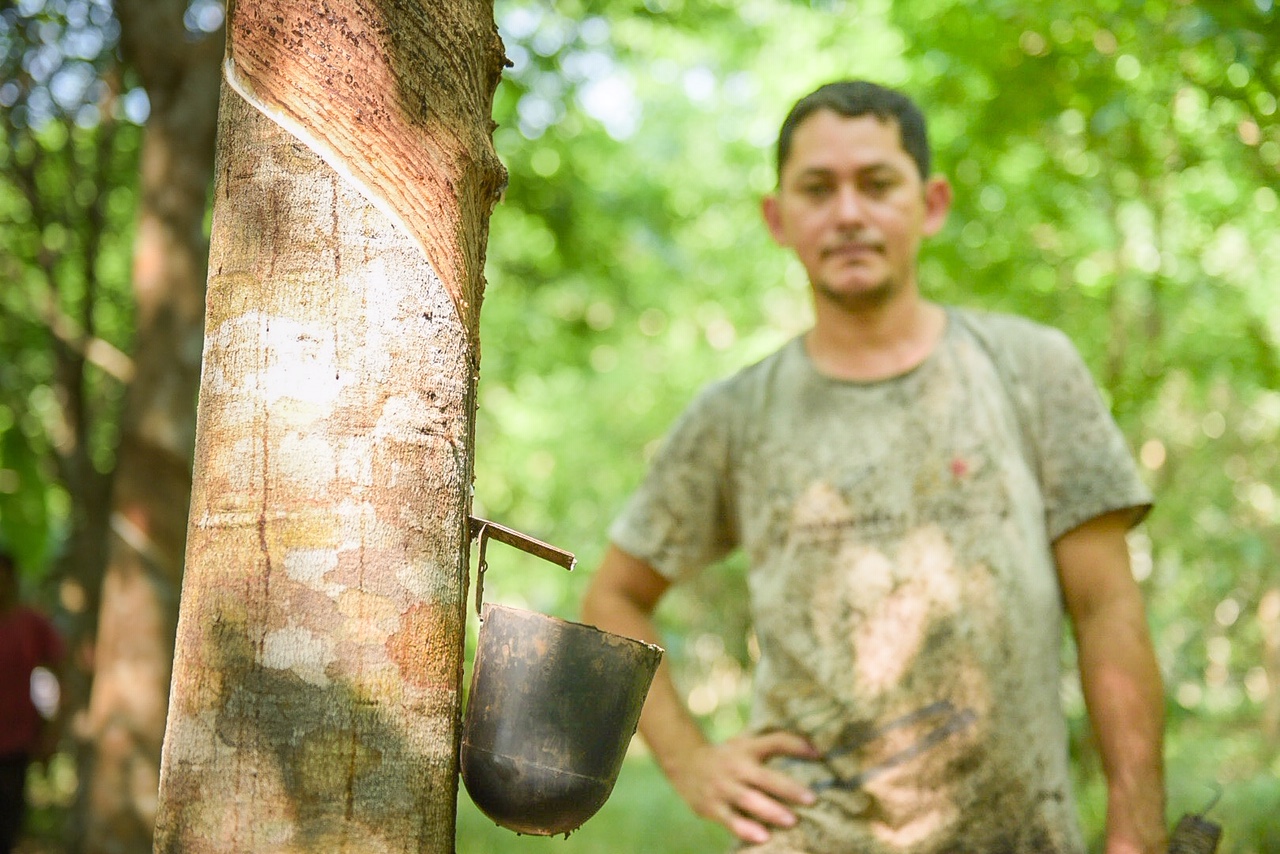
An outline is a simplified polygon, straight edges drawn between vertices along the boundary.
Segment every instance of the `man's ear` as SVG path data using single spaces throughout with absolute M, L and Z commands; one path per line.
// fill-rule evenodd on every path
M 775 243 L 784 247 L 788 245 L 786 239 L 781 217 L 780 204 L 776 194 L 768 194 L 761 201 L 761 213 L 767 228 Z
M 944 177 L 936 176 L 929 179 L 925 186 L 924 196 L 925 202 L 925 214 L 922 226 L 923 235 L 930 236 L 937 234 L 942 228 L 947 218 L 953 199 L 953 192 L 950 184 Z

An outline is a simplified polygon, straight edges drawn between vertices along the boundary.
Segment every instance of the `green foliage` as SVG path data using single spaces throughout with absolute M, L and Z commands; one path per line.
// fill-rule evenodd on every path
M 40 571 L 69 535 L 79 495 L 74 492 L 114 467 L 117 415 L 124 388 L 119 378 L 100 368 L 104 351 L 111 363 L 126 363 L 132 328 L 130 259 L 141 129 L 128 117 L 138 93 L 122 91 L 115 50 L 116 27 L 108 4 L 86 0 L 28 1 L 0 12 L 0 247 L 0 312 L 5 320 L 0 329 L 0 538 L 11 545 L 23 567 Z

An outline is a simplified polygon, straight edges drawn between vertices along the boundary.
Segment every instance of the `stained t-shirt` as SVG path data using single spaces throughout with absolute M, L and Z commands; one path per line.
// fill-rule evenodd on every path
M 1083 361 L 1063 333 L 1013 316 L 948 309 L 947 329 L 930 357 L 903 376 L 867 383 L 834 380 L 816 371 L 799 337 L 763 361 L 703 391 L 672 429 L 645 479 L 609 532 L 616 545 L 678 582 L 739 548 L 749 557 L 748 586 L 759 657 L 753 688 L 752 729 L 787 729 L 807 737 L 823 755 L 822 761 L 774 760 L 820 795 L 816 805 L 799 809 L 801 823 L 751 851 L 826 854 L 1076 854 L 1083 851 L 1069 779 L 1066 726 L 1059 697 L 1063 608 L 1051 546 L 1056 537 L 1105 512 L 1133 507 L 1137 520 L 1151 499 Z

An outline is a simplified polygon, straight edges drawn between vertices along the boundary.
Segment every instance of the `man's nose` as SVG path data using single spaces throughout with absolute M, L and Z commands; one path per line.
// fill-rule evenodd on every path
M 856 223 L 861 222 L 865 213 L 864 206 L 864 200 L 859 193 L 856 187 L 849 185 L 841 185 L 838 190 L 835 199 L 835 216 L 840 223 Z

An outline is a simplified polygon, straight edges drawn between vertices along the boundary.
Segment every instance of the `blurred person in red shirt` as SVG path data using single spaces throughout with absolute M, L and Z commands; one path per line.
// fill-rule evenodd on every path
M 31 761 L 44 762 L 53 753 L 57 731 L 37 707 L 32 697 L 32 674 L 40 667 L 56 669 L 64 655 L 64 645 L 56 630 L 46 617 L 20 601 L 16 562 L 9 553 L 0 548 L 0 854 L 10 854 L 20 833 L 26 808 L 26 777 Z

